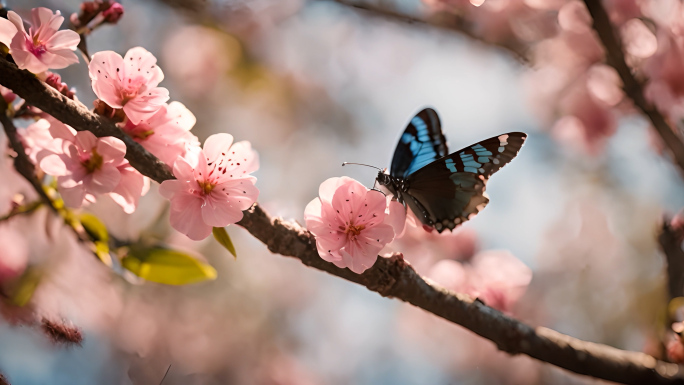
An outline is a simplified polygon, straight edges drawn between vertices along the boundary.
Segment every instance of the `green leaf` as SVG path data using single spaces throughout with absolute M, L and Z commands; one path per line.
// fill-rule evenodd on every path
M 94 242 L 95 248 L 94 252 L 101 261 L 107 266 L 112 267 L 113 265 L 112 259 L 110 253 L 109 245 L 107 242 L 99 241 Z
M 77 217 L 81 224 L 89 235 L 96 241 L 108 242 L 109 238 L 107 229 L 100 219 L 94 215 L 89 213 L 81 213 Z
M 215 279 L 217 275 L 216 270 L 211 266 L 196 259 L 189 255 L 179 251 L 159 247 L 147 248 L 134 248 L 130 250 L 128 255 L 122 259 L 122 266 L 140 277 L 146 280 L 158 283 L 172 285 L 182 285 Z
M 20 279 L 15 286 L 11 289 L 10 300 L 14 305 L 22 307 L 29 303 L 35 291 L 39 284 L 43 274 L 37 269 L 33 269 L 29 268 Z
M 236 258 L 237 258 L 236 251 L 231 239 L 229 235 L 224 227 L 214 227 L 212 231 L 214 238 Z

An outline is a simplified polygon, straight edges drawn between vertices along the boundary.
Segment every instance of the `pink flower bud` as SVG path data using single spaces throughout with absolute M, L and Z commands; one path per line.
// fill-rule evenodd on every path
M 114 2 L 111 6 L 102 13 L 105 19 L 105 22 L 113 24 L 117 23 L 124 13 L 124 9 L 122 5 L 118 3 Z

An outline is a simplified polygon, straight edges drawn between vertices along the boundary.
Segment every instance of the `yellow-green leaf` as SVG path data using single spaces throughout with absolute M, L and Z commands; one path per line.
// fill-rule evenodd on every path
M 95 248 L 95 253 L 102 262 L 109 267 L 112 267 L 113 264 L 108 243 L 101 241 L 94 242 Z
M 78 215 L 78 219 L 88 234 L 92 237 L 97 241 L 107 242 L 109 238 L 107 229 L 103 222 L 99 218 L 92 214 L 88 213 L 82 213 Z
M 224 227 L 214 227 L 212 231 L 214 238 L 236 258 L 237 258 L 236 251 L 231 239 L 229 235 Z
M 29 268 L 11 290 L 10 296 L 10 300 L 14 305 L 22 307 L 29 303 L 42 277 L 42 273 L 38 270 Z
M 132 248 L 128 255 L 122 259 L 122 266 L 140 277 L 146 280 L 159 283 L 173 285 L 182 285 L 215 279 L 217 275 L 216 270 L 211 266 L 196 259 L 189 255 L 179 251 L 162 248 L 155 248 L 138 249 Z

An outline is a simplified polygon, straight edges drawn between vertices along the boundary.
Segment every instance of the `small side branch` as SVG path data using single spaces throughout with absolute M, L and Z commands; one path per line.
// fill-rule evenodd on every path
M 684 229 L 676 229 L 671 226 L 668 220 L 664 220 L 662 228 L 658 238 L 661 249 L 665 255 L 667 264 L 668 286 L 668 291 L 670 299 L 680 297 L 684 297 L 684 251 L 682 248 L 682 243 L 684 239 Z
M 19 137 L 17 130 L 12 121 L 7 115 L 8 109 L 8 105 L 4 99 L 0 96 L 0 123 L 3 127 L 11 147 L 15 151 L 17 155 L 14 161 L 14 167 L 31 185 L 43 201 L 56 213 L 57 211 L 52 201 L 48 196 L 43 188 L 42 184 L 38 179 L 35 170 L 35 166 L 26 154 L 24 146 Z
M 645 98 L 642 85 L 635 77 L 626 62 L 623 49 L 619 38 L 600 0 L 583 0 L 587 7 L 593 19 L 593 27 L 606 51 L 606 62 L 617 71 L 623 83 L 625 93 L 651 122 L 672 156 L 675 164 L 679 169 L 680 173 L 684 178 L 684 143 L 681 138 L 672 128 L 661 113 L 650 103 Z

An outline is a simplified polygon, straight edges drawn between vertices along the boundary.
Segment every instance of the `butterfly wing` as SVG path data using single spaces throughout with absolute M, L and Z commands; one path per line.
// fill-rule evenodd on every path
M 390 176 L 405 178 L 409 175 L 427 165 L 435 160 L 447 155 L 448 151 L 445 138 L 441 130 L 441 126 L 439 118 L 435 110 L 430 108 L 426 108 L 414 116 L 404 131 L 394 153 L 390 169 Z
M 490 176 L 511 161 L 518 153 L 526 138 L 526 133 L 514 132 L 497 136 L 483 141 L 441 158 L 407 176 L 408 190 L 404 195 L 406 203 L 421 221 L 426 225 L 434 227 L 440 233 L 446 229 L 452 230 L 458 225 L 472 218 L 484 208 L 489 201 L 485 192 L 486 184 Z

